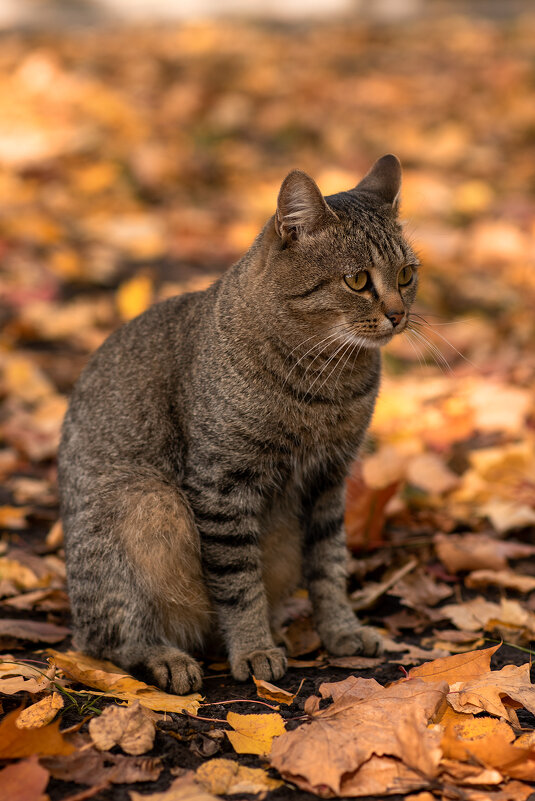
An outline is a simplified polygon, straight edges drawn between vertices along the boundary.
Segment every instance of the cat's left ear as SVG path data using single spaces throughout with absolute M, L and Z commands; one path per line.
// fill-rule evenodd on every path
M 294 170 L 284 179 L 279 193 L 275 218 L 275 228 L 283 243 L 297 239 L 304 234 L 313 233 L 328 224 L 337 221 L 338 217 L 329 207 L 314 180 L 304 172 L 300 170 Z
M 352 191 L 356 193 L 363 192 L 371 193 L 377 195 L 384 203 L 388 203 L 397 211 L 400 196 L 402 173 L 401 165 L 399 160 L 394 154 L 388 154 L 378 159 L 366 175 Z

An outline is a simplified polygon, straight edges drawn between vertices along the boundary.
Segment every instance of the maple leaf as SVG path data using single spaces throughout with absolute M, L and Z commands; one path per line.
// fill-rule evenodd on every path
M 37 728 L 18 728 L 16 723 L 21 710 L 13 710 L 4 717 L 0 724 L 0 759 L 11 759 L 30 756 L 34 754 L 43 755 L 70 754 L 74 749 L 73 745 L 63 737 L 59 730 L 59 721 Z
M 511 699 L 535 714 L 535 689 L 530 680 L 530 665 L 527 663 L 521 666 L 507 665 L 500 670 L 472 678 L 467 681 L 459 681 L 451 684 L 447 699 L 450 704 L 456 711 L 476 713 L 485 711 L 490 714 L 509 719 L 509 712 L 507 708 L 507 700 Z
M 412 772 L 412 787 L 422 786 L 422 777 L 431 777 L 436 774 L 441 754 L 439 746 L 440 732 L 429 729 L 427 724 L 446 696 L 448 685 L 444 682 L 425 682 L 415 679 L 385 688 L 372 679 L 364 679 L 351 676 L 342 682 L 321 685 L 320 692 L 323 698 L 332 697 L 333 703 L 325 709 L 319 709 L 319 698 L 304 707 L 312 717 L 311 722 L 281 736 L 274 741 L 270 757 L 271 762 L 282 775 L 305 789 L 322 794 L 326 792 L 337 795 L 346 795 L 351 781 L 351 794 L 361 794 L 355 790 L 359 783 L 359 769 L 373 757 L 396 757 L 388 766 L 386 782 L 389 786 L 402 771 L 404 780 L 408 780 L 406 768 Z

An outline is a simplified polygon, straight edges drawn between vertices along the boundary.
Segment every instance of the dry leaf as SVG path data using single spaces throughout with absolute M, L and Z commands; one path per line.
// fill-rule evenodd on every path
M 52 694 L 43 698 L 39 701 L 23 710 L 18 716 L 15 722 L 16 727 L 20 729 L 33 728 L 39 728 L 51 722 L 57 713 L 64 705 L 62 696 L 57 692 L 53 692 Z
M 257 695 L 262 698 L 287 705 L 292 705 L 296 695 L 277 687 L 269 682 L 257 679 L 253 675 L 253 680 L 257 689 Z
M 95 750 L 90 741 L 85 735 L 73 735 L 72 741 L 76 749 L 73 753 L 65 756 L 53 756 L 41 758 L 41 762 L 54 778 L 64 781 L 69 781 L 93 786 L 109 783 L 121 784 L 137 782 L 157 781 L 162 769 L 159 759 L 144 757 L 131 757 L 120 754 L 102 753 Z
M 21 662 L 17 662 L 11 655 L 3 655 L 0 660 L 0 693 L 9 695 L 20 692 L 38 693 L 50 688 L 51 681 L 55 673 L 55 667 L 44 666 L 40 669 L 32 665 Z
M 15 759 L 35 755 L 46 755 L 69 754 L 75 749 L 63 736 L 59 730 L 60 721 L 56 721 L 45 726 L 35 729 L 17 729 L 16 722 L 21 710 L 13 710 L 4 717 L 0 724 L 0 759 Z
M 152 280 L 148 276 L 138 275 L 120 285 L 117 294 L 117 304 L 120 316 L 124 321 L 129 320 L 137 316 L 146 310 L 152 302 L 153 292 Z
M 270 753 L 274 738 L 279 736 L 285 732 L 285 727 L 283 719 L 278 713 L 256 714 L 241 715 L 230 711 L 227 715 L 227 721 L 234 730 L 225 732 L 229 739 L 236 753 L 255 754 L 265 756 Z
M 129 701 L 138 701 L 142 706 L 155 711 L 180 712 L 185 711 L 195 715 L 202 697 L 199 693 L 185 696 L 171 695 L 135 679 L 110 662 L 94 659 L 80 652 L 72 651 L 62 653 L 49 649 L 48 653 L 52 656 L 55 663 L 67 676 L 85 685 L 102 691 L 103 695 Z
M 425 783 L 425 778 L 436 774 L 441 754 L 439 746 L 440 732 L 428 728 L 428 723 L 445 698 L 449 686 L 444 682 L 425 683 L 418 679 L 407 681 L 385 688 L 372 679 L 364 679 L 351 676 L 342 682 L 321 685 L 320 691 L 322 698 L 333 697 L 333 703 L 325 709 L 319 709 L 319 698 L 311 698 L 305 707 L 312 718 L 311 722 L 275 739 L 270 757 L 271 762 L 284 777 L 294 782 L 301 788 L 323 795 L 329 793 L 342 796 L 360 794 L 359 786 L 367 785 L 370 765 L 359 778 L 361 768 L 373 757 L 396 757 L 388 763 L 376 759 L 377 771 L 372 771 L 372 779 L 376 781 L 381 764 L 385 769 L 384 786 L 390 786 L 409 770 L 415 783 L 409 785 L 407 789 L 415 789 Z M 419 781 L 415 779 L 415 771 L 419 776 Z
M 129 793 L 131 801 L 217 801 L 217 798 L 206 790 L 203 785 L 196 782 L 194 772 L 190 772 L 185 775 L 175 779 L 166 791 L 147 794 L 141 794 L 135 791 Z
M 440 601 L 450 596 L 453 592 L 453 588 L 444 583 L 440 583 L 423 568 L 418 568 L 409 575 L 405 576 L 399 580 L 388 590 L 388 594 L 400 597 L 402 603 L 406 606 L 417 609 L 423 607 L 434 606 Z
M 415 456 L 408 462 L 407 471 L 407 478 L 410 483 L 431 494 L 442 494 L 450 491 L 458 485 L 459 479 L 444 463 L 438 455 L 430 453 L 426 453 Z
M 4 619 L 0 621 L 0 638 L 16 639 L 23 641 L 54 643 L 60 642 L 66 638 L 70 633 L 70 629 L 50 623 L 36 621 L 17 619 Z
M 461 629 L 472 631 L 495 630 L 503 635 L 507 634 L 506 639 L 529 640 L 535 631 L 535 615 L 522 606 L 517 600 L 502 599 L 499 604 L 485 600 L 481 595 L 469 601 L 457 604 L 446 605 L 439 610 L 456 625 Z
M 467 680 L 460 680 L 450 684 L 450 691 L 448 695 L 448 702 L 456 711 L 461 712 L 479 713 L 485 711 L 492 715 L 509 719 L 510 715 L 506 705 L 511 699 L 535 714 L 535 689 L 530 681 L 530 666 L 527 662 L 524 666 L 507 665 L 500 670 L 491 672 Z
M 38 757 L 34 755 L 6 767 L 0 771 L 0 797 L 5 801 L 44 801 L 44 792 L 49 781 L 49 772 L 39 764 Z
M 2 605 L 23 610 L 30 610 L 35 609 L 41 611 L 68 611 L 70 606 L 68 596 L 64 590 L 48 588 L 25 593 L 3 600 Z
M 358 656 L 336 657 L 328 656 L 328 663 L 330 666 L 344 669 L 359 670 L 373 669 L 386 661 L 386 657 L 362 657 Z
M 129 707 L 107 706 L 99 717 L 92 718 L 89 723 L 89 731 L 92 741 L 99 750 L 106 751 L 118 744 L 127 754 L 140 755 L 152 749 L 155 736 L 155 724 L 144 712 L 139 702 L 133 702 Z
M 202 764 L 195 773 L 196 780 L 207 790 L 215 795 L 240 794 L 238 793 L 258 794 L 277 789 L 283 785 L 282 781 L 269 777 L 265 770 L 257 768 L 252 768 L 241 765 L 234 760 L 220 758 L 210 760 Z
M 308 654 L 316 650 L 321 647 L 321 641 L 316 631 L 313 626 L 312 620 L 308 617 L 303 617 L 295 620 L 284 630 L 284 639 L 288 652 L 291 657 L 296 657 Z
M 518 574 L 511 570 L 503 570 L 498 571 L 488 570 L 479 570 L 471 572 L 465 579 L 465 586 L 472 588 L 477 588 L 492 585 L 515 590 L 519 592 L 526 593 L 532 592 L 535 588 L 535 577 L 531 576 Z
M 472 651 L 441 658 L 410 669 L 409 674 L 410 679 L 416 678 L 431 682 L 444 681 L 450 684 L 457 681 L 466 681 L 490 673 L 490 661 L 492 656 L 501 646 L 497 645 L 486 649 Z
M 451 535 L 438 534 L 434 536 L 434 543 L 439 559 L 450 572 L 454 573 L 464 570 L 474 570 L 481 569 L 500 570 L 507 567 L 507 559 L 517 559 L 530 556 L 535 554 L 535 546 L 509 541 L 502 541 L 483 534 L 473 534 L 468 533 Z

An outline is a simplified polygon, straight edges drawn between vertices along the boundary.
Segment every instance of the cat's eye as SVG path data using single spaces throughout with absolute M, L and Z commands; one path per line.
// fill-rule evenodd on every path
M 366 271 L 362 271 L 355 274 L 347 274 L 343 277 L 345 282 L 349 288 L 355 291 L 363 291 L 368 284 L 369 277 L 369 273 Z
M 411 282 L 413 275 L 413 270 L 412 266 L 408 265 L 401 269 L 398 275 L 398 285 L 403 286 L 407 285 Z

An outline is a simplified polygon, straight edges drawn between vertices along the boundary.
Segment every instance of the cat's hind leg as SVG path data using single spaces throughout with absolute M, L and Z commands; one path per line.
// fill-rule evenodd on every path
M 202 682 L 201 667 L 187 651 L 200 647 L 212 623 L 212 612 L 201 574 L 199 537 L 187 502 L 176 488 L 155 476 L 129 476 L 127 480 L 114 480 L 109 475 L 99 487 L 93 486 L 92 503 L 78 508 L 65 504 L 64 520 L 66 540 L 69 592 L 72 604 L 75 646 L 94 656 L 107 659 L 165 690 L 181 694 L 199 689 Z

